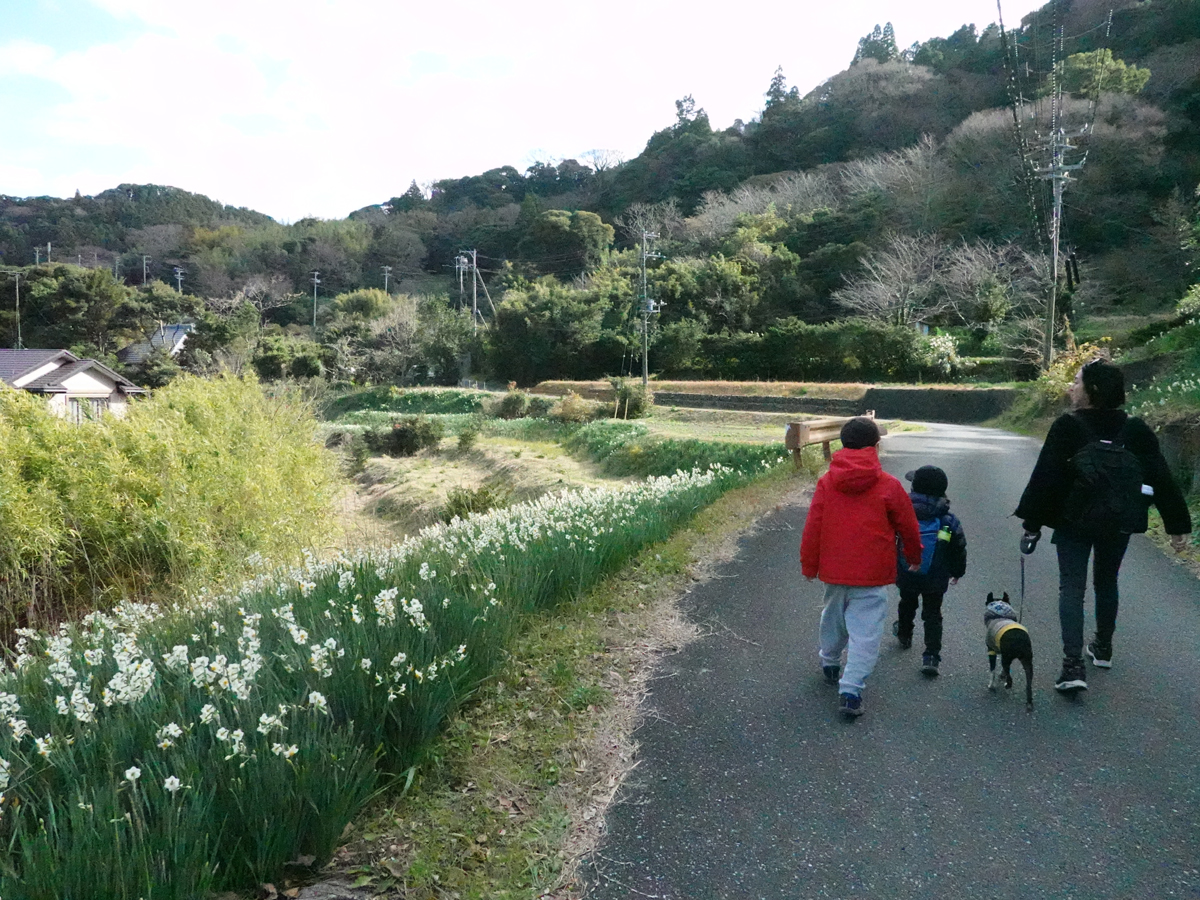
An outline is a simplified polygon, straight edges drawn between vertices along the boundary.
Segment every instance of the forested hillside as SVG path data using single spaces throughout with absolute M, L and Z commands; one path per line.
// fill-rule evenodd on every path
M 1080 314 L 1107 311 L 1141 314 L 1173 307 L 1194 280 L 1200 159 L 1200 0 L 1056 0 L 1018 25 L 965 25 L 954 34 L 905 49 L 897 47 L 890 24 L 864 36 L 847 68 L 803 96 L 777 71 L 760 112 L 717 131 L 695 98 L 681 98 L 674 123 L 653 135 L 637 158 L 551 161 L 417 186 L 341 220 L 304 220 L 287 225 L 171 187 L 132 185 L 73 199 L 0 197 L 0 259 L 11 274 L 23 267 L 22 340 L 105 355 L 158 321 L 191 319 L 200 330 L 182 364 L 203 370 L 254 365 L 262 375 L 453 381 L 466 374 L 527 382 L 550 377 L 591 377 L 640 369 L 643 322 L 649 318 L 652 371 L 727 377 L 949 377 L 960 371 L 959 356 L 1023 357 L 1038 345 L 1049 284 L 1050 199 L 1047 139 L 1056 129 L 1071 137 L 1070 163 L 1084 162 L 1065 192 L 1060 342 Z M 15 310 L 6 304 L 0 316 L 0 344 L 15 345 Z M 150 384 L 171 377 L 172 364 L 160 359 L 139 376 Z M 647 318 L 641 296 L 644 232 L 647 292 L 654 310 Z M 473 250 L 480 281 L 456 259 Z M 479 319 L 471 321 L 472 288 L 477 288 Z

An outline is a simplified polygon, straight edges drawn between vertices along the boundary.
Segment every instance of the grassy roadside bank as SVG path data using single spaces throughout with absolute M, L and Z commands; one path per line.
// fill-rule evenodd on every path
M 554 897 L 563 900 L 580 896 L 575 876 L 578 861 L 591 850 L 602 831 L 605 810 L 625 774 L 635 763 L 636 748 L 631 736 L 654 661 L 697 636 L 696 627 L 680 618 L 675 604 L 691 583 L 704 579 L 711 566 L 735 553 L 737 537 L 766 511 L 797 496 L 819 467 L 819 452 L 805 456 L 810 470 L 796 475 L 785 469 L 725 495 L 669 540 L 646 549 L 633 564 L 600 584 L 579 601 L 538 619 L 512 649 L 500 675 L 479 690 L 472 704 L 449 726 L 435 761 L 406 796 L 382 802 L 354 827 L 354 836 L 331 865 L 332 878 L 361 887 L 363 895 L 414 898 Z

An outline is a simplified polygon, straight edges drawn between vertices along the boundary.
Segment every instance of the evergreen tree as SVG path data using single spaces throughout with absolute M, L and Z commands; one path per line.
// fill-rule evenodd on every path
M 877 24 L 872 33 L 860 39 L 857 51 L 852 61 L 852 65 L 866 59 L 873 59 L 880 63 L 884 63 L 900 59 L 900 54 L 896 41 L 892 23 L 888 22 L 882 29 Z

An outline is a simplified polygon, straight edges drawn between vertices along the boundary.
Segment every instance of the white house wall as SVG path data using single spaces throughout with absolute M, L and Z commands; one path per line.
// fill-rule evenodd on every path
M 116 387 L 114 382 L 97 373 L 83 371 L 68 378 L 62 383 L 71 397 L 108 398 L 114 391 Z

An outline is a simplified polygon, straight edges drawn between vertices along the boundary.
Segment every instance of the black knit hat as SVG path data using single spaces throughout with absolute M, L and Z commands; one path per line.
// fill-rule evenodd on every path
M 840 440 L 845 449 L 861 449 L 877 445 L 881 436 L 878 427 L 873 419 L 866 417 L 855 417 L 846 422 L 842 427 L 840 433 Z
M 943 470 L 935 466 L 927 465 L 921 467 L 914 471 L 906 473 L 906 479 L 912 482 L 913 492 L 933 497 L 943 497 L 948 486 L 948 479 Z

